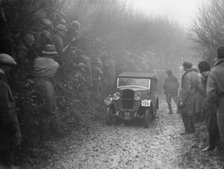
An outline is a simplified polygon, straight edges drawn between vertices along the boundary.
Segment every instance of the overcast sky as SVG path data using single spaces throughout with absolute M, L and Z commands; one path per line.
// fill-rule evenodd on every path
M 181 25 L 185 27 L 188 27 L 190 24 L 193 18 L 195 18 L 195 17 L 197 13 L 197 7 L 200 6 L 203 0 L 126 0 L 128 1 L 132 4 L 135 10 L 140 11 L 148 15 L 159 15 L 168 17 L 168 18 L 178 22 Z

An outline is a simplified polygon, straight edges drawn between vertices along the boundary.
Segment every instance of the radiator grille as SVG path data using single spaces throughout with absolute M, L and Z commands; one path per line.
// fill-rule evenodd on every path
M 122 109 L 133 109 L 134 107 L 134 91 L 129 89 L 126 89 L 122 91 L 122 97 L 121 95 L 122 103 Z

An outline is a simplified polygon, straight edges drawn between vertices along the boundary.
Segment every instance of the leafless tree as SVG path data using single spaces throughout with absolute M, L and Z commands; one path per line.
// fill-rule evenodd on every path
M 193 24 L 192 27 L 190 35 L 191 39 L 198 44 L 198 48 L 194 48 L 200 53 L 201 57 L 202 57 L 211 61 L 212 63 L 212 61 L 215 56 L 216 52 L 215 52 L 217 47 L 223 45 L 224 41 L 224 1 L 220 0 L 208 0 L 203 3 L 203 4 L 199 10 L 199 11 L 198 15 Z

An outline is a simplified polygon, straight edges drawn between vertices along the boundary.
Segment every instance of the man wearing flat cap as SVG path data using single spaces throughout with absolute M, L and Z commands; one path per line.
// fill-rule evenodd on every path
M 224 146 L 224 46 L 217 48 L 217 60 L 210 72 L 208 78 L 206 90 L 208 101 L 211 105 L 213 103 L 217 105 L 217 110 L 216 114 L 217 116 L 217 120 L 219 131 L 222 150 Z
M 11 67 L 17 64 L 13 58 L 9 55 L 1 52 L 0 57 L 0 159 L 4 162 L 11 167 L 13 167 L 12 166 L 14 162 L 14 155 L 16 146 L 20 145 L 22 141 L 22 137 L 17 117 L 15 104 L 15 100 L 12 94 L 10 87 L 7 82 L 7 76 L 11 69 Z
M 179 101 L 178 105 L 179 111 L 181 115 L 184 124 L 185 130 L 185 132 L 181 133 L 181 135 L 183 134 L 194 133 L 195 129 L 195 104 L 196 96 L 198 85 L 198 73 L 192 68 L 192 64 L 189 62 L 184 62 L 183 64 L 184 74 L 182 75 L 181 82 L 181 89 L 179 95 Z
M 213 102 L 212 104 L 208 102 L 206 92 L 206 86 L 209 73 L 210 69 L 210 64 L 206 61 L 202 61 L 198 63 L 198 68 L 202 76 L 201 80 L 199 81 L 201 82 L 199 86 L 199 92 L 202 93 L 203 97 L 207 99 L 205 99 L 204 109 L 203 109 L 205 113 L 206 119 L 205 117 L 208 134 L 208 146 L 203 149 L 202 151 L 210 151 L 215 149 L 219 140 L 219 132 L 217 123 L 216 110 L 217 109 L 215 104 Z

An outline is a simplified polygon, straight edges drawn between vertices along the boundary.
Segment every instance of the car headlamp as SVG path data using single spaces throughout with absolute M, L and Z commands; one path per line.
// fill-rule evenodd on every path
M 107 106 L 111 104 L 113 99 L 114 98 L 111 98 L 110 96 L 108 97 L 104 100 L 104 102 Z
M 141 94 L 138 92 L 136 92 L 134 96 L 135 101 L 136 100 L 140 100 L 140 98 Z
M 118 92 L 114 93 L 113 98 L 115 100 L 119 100 L 120 98 L 120 94 L 121 93 Z

